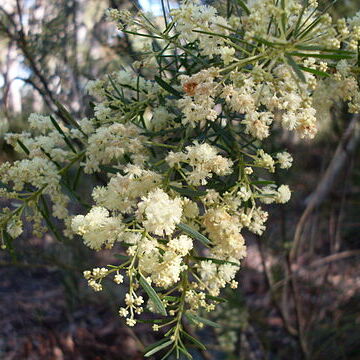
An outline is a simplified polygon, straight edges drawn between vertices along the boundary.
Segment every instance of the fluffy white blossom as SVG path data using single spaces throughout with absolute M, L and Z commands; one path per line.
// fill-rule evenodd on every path
M 151 121 L 150 119 L 150 130 L 158 131 L 168 127 L 171 123 L 171 122 L 176 116 L 173 114 L 169 112 L 169 110 L 162 106 L 161 106 L 153 110 Z
M 86 245 L 95 250 L 100 250 L 104 246 L 111 247 L 115 241 L 119 238 L 123 231 L 123 228 L 121 224 L 121 218 L 117 217 L 111 217 L 108 210 L 102 207 L 93 207 L 87 215 L 78 215 L 73 218 L 72 223 L 72 228 L 75 233 L 83 236 L 84 242 Z
M 91 173 L 100 170 L 99 166 L 108 164 L 121 161 L 126 153 L 135 163 L 141 165 L 146 158 L 146 150 L 143 144 L 145 138 L 140 135 L 140 130 L 135 126 L 131 124 L 123 125 L 125 124 L 116 123 L 109 126 L 105 126 L 98 128 L 94 134 L 88 138 L 87 152 L 86 150 L 87 156 L 85 167 L 86 172 Z
M 241 226 L 236 217 L 229 214 L 222 208 L 215 208 L 207 211 L 203 218 L 203 223 L 210 239 L 214 242 L 215 246 L 212 250 L 212 252 L 222 259 L 226 259 L 230 257 L 240 260 L 246 255 L 246 248 L 243 236 L 240 234 Z
M 23 232 L 23 226 L 22 221 L 18 218 L 12 218 L 8 223 L 6 229 L 7 233 L 14 239 L 20 236 Z
M 150 191 L 159 186 L 161 182 L 161 175 L 152 171 L 143 169 L 137 166 L 129 166 L 125 168 L 126 175 L 118 174 L 111 179 L 106 187 L 96 187 L 93 191 L 92 195 L 97 204 L 112 210 L 118 210 L 124 213 L 129 211 L 136 206 L 138 198 L 145 195 Z
M 193 242 L 192 239 L 185 235 L 181 235 L 179 238 L 171 239 L 168 244 L 168 247 L 180 255 L 183 256 L 187 255 L 190 250 L 191 250 L 193 246 Z
M 208 178 L 211 178 L 213 173 L 221 176 L 230 174 L 232 171 L 232 161 L 218 154 L 218 152 L 216 148 L 206 143 L 202 144 L 195 144 L 192 146 L 186 146 L 186 153 L 176 153 L 170 152 L 166 158 L 166 160 L 171 167 L 178 165 L 182 162 L 187 163 L 193 168 L 188 174 L 188 179 L 191 184 L 198 185 L 200 184 L 205 185 Z
M 259 149 L 257 153 L 257 157 L 255 160 L 255 165 L 266 168 L 271 172 L 274 172 L 275 170 L 275 162 L 273 158 L 262 149 Z
M 175 229 L 176 224 L 180 223 L 182 214 L 182 208 L 181 199 L 177 197 L 172 199 L 162 189 L 158 188 L 149 193 L 146 197 L 142 197 L 142 201 L 138 203 L 138 208 L 136 213 L 138 218 L 143 224 L 146 230 L 160 236 L 165 234 L 167 235 L 171 235 Z
M 291 155 L 288 152 L 284 151 L 285 152 L 277 153 L 276 155 L 280 168 L 285 169 L 287 169 L 291 167 L 292 165 L 293 159 Z
M 286 185 L 282 185 L 278 188 L 277 193 L 275 200 L 278 203 L 285 203 L 289 201 L 291 197 L 291 193 L 290 188 Z

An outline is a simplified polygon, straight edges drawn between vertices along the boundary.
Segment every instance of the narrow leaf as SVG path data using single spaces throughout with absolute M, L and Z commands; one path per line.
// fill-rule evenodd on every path
M 37 203 L 36 206 L 37 208 L 43 217 L 48 227 L 52 232 L 57 240 L 57 241 L 61 242 L 65 242 L 64 241 L 61 236 L 58 232 L 55 225 L 52 222 L 50 218 L 49 211 L 45 200 L 43 196 L 43 195 L 40 196 L 43 206 L 43 210 Z
M 246 15 L 250 15 L 250 11 L 248 7 L 247 6 L 244 1 L 240 0 L 236 0 L 236 1 L 241 8 L 245 11 Z
M 299 68 L 304 71 L 320 76 L 327 77 L 331 76 L 327 73 L 326 72 L 315 69 L 310 68 L 300 65 L 299 64 Z
M 227 302 L 227 300 L 223 298 L 215 296 L 209 295 L 207 293 L 206 297 L 207 299 L 215 301 L 221 303 Z
M 214 263 L 222 265 L 225 264 L 230 264 L 234 266 L 238 266 L 240 265 L 234 262 L 223 260 L 213 258 L 205 257 L 195 256 L 192 258 L 197 260 L 204 261 L 210 261 Z
M 174 348 L 172 348 L 159 360 L 167 360 L 169 357 L 173 352 Z
M 164 89 L 168 92 L 175 96 L 175 97 L 180 98 L 183 96 L 176 90 L 163 80 L 160 77 L 156 76 L 154 77 L 155 81 Z
M 120 170 L 114 167 L 109 166 L 105 165 L 100 165 L 100 169 L 105 172 L 115 174 L 119 173 Z
M 146 351 L 144 355 L 145 357 L 149 357 L 156 353 L 172 344 L 173 342 L 172 340 L 162 339 L 162 340 L 152 345 L 157 345 L 151 349 Z M 146 347 L 145 351 L 147 349 Z
M 286 13 L 285 4 L 285 0 L 281 0 L 281 5 L 283 12 L 283 14 L 281 16 L 281 24 L 283 32 L 285 35 L 286 29 Z
M 211 241 L 206 237 L 194 229 L 187 225 L 183 223 L 180 223 L 176 226 L 180 229 L 185 233 L 192 237 L 193 238 L 201 242 L 205 245 L 207 246 L 211 245 Z
M 108 75 L 108 78 L 112 86 L 120 98 L 122 99 L 123 97 L 122 93 L 121 93 L 115 83 L 110 75 Z
M 175 25 L 175 22 L 173 21 L 171 21 L 165 29 L 163 33 L 164 34 L 166 34 L 170 32 Z
M 40 146 L 40 149 L 53 164 L 60 170 L 62 169 L 61 165 L 59 163 L 52 159 L 51 155 L 47 152 L 46 152 L 44 148 Z
M 192 198 L 195 197 L 199 197 L 204 196 L 208 193 L 206 191 L 202 190 L 194 190 L 187 188 L 182 188 L 170 185 L 170 188 L 182 195 L 187 196 Z
M 195 314 L 186 313 L 185 315 L 191 322 L 195 323 L 200 322 L 206 325 L 211 326 L 216 328 L 220 328 L 222 327 L 218 324 L 205 318 L 203 318 Z
M 156 309 L 159 313 L 165 316 L 167 315 L 166 309 L 165 308 L 161 300 L 155 291 L 142 275 L 140 274 L 139 278 L 139 282 L 142 287 L 153 302 Z
M 331 53 L 349 55 L 353 55 L 356 54 L 352 51 L 338 49 L 334 49 L 324 48 L 323 46 L 309 45 L 295 45 L 295 48 L 302 50 L 318 51 Z
M 298 17 L 296 25 L 294 31 L 294 35 L 296 36 L 300 27 L 306 8 L 307 7 L 303 6 L 301 11 Z
M 270 47 L 283 46 L 283 45 L 284 44 L 280 43 L 271 42 L 263 38 L 259 37 L 254 37 L 254 39 L 260 43 L 261 43 Z
M 186 339 L 187 338 L 194 344 L 198 347 L 203 350 L 206 350 L 206 348 L 200 341 L 193 337 L 189 334 L 185 332 L 182 333 L 185 335 Z
M 182 346 L 178 346 L 178 351 L 179 349 L 181 353 L 182 352 L 187 358 L 191 360 L 192 359 L 193 359 L 192 355 L 187 351 L 185 347 L 183 347 L 184 345 Z M 180 340 L 179 340 L 180 342 L 182 341 Z
M 19 140 L 17 140 L 17 142 L 22 149 L 26 154 L 27 155 L 31 154 L 30 153 L 29 149 L 24 145 L 26 144 L 23 144 L 23 142 Z
M 67 136 L 56 121 L 53 116 L 50 115 L 50 119 L 52 123 L 56 129 L 63 138 L 66 143 L 69 147 L 75 154 L 77 153 L 71 142 Z
M 290 55 L 285 55 L 286 58 L 288 63 L 293 69 L 296 74 L 302 82 L 306 82 L 306 79 L 303 73 L 299 67 L 299 66 L 295 61 Z
M 127 30 L 123 29 L 122 32 L 129 34 L 135 35 L 137 36 L 150 37 L 148 38 L 161 39 L 162 41 L 162 38 L 158 36 L 150 34 L 146 34 L 142 33 L 134 32 Z
M 168 27 L 167 14 L 166 8 L 165 7 L 164 0 L 161 0 L 161 4 L 163 15 L 164 20 L 166 28 Z
M 113 256 L 117 259 L 121 261 L 122 262 L 128 261 L 129 260 L 129 256 L 124 255 L 120 254 L 114 254 Z
M 352 55 L 344 54 L 326 54 L 308 53 L 296 52 L 292 52 L 287 54 L 289 56 L 309 57 L 327 59 L 339 60 L 344 59 L 350 59 L 354 57 Z
M 80 126 L 76 121 L 71 115 L 68 111 L 60 102 L 56 101 L 55 102 L 59 112 L 64 119 L 65 120 L 70 124 L 77 128 L 83 135 L 87 136 L 83 131 Z
M 312 19 L 314 14 L 316 13 L 317 9 L 314 9 L 309 15 L 299 28 L 300 33 L 296 34 L 301 36 L 299 36 L 300 39 L 304 37 L 321 22 L 322 18 L 321 14 L 322 15 L 326 13 L 328 9 L 332 7 L 337 1 L 338 0 L 334 0 L 324 8 L 321 12 L 317 14 L 314 21 L 307 26 L 304 30 L 300 31 L 305 24 L 306 24 L 308 20 Z
M 78 168 L 75 176 L 74 179 L 72 186 L 72 190 L 74 190 L 75 191 L 79 182 L 79 180 L 81 176 L 82 171 L 82 167 L 80 165 Z
M 222 34 L 218 34 L 220 33 L 206 31 L 198 30 L 192 30 L 193 32 L 205 34 L 210 36 L 214 36 L 221 37 L 221 38 L 233 40 L 238 41 L 238 39 L 234 37 L 229 36 Z

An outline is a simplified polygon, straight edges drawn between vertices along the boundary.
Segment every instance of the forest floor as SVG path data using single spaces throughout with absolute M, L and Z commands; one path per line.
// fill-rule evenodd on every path
M 121 301 L 120 297 L 111 293 L 103 296 L 90 292 L 84 280 L 79 280 L 78 287 L 79 293 L 77 297 L 63 279 L 65 274 L 55 268 L 33 267 L 18 264 L 18 266 L 0 266 L 0 360 L 133 360 L 142 359 L 141 351 L 141 343 L 150 343 L 155 339 L 145 324 L 138 325 L 134 330 L 124 327 L 122 320 L 116 315 L 117 298 Z M 240 292 L 235 297 L 243 300 L 237 309 L 239 320 L 238 332 L 241 336 L 241 347 L 238 359 L 266 360 L 269 352 L 277 353 L 279 359 L 289 359 L 289 354 L 296 352 L 296 344 L 285 328 L 282 318 L 272 300 L 264 275 L 262 257 L 255 242 L 251 240 L 247 258 L 240 273 Z M 331 318 L 330 324 L 336 332 L 336 327 L 341 325 L 345 316 L 356 316 L 359 324 L 360 318 L 357 309 L 359 305 L 350 305 L 360 293 L 360 279 L 356 262 L 345 262 L 341 261 L 328 263 L 324 262 L 320 263 L 316 267 L 302 266 L 299 270 L 298 284 L 301 289 L 301 301 L 307 317 L 317 312 L 317 317 L 313 319 L 313 327 L 322 323 L 326 326 L 325 319 Z M 360 351 L 360 334 L 345 345 Z M 290 302 L 287 311 L 291 323 L 295 323 L 295 310 Z M 277 260 L 267 255 L 266 266 L 270 268 Z M 240 324 L 241 316 L 246 312 L 246 324 Z M 228 359 L 224 354 L 212 357 L 214 359 Z M 245 349 L 248 353 L 247 357 L 239 357 Z M 344 357 L 343 359 L 359 359 L 360 357 Z M 301 356 L 295 355 L 290 359 L 301 359 Z M 226 317 L 226 312 L 220 315 Z

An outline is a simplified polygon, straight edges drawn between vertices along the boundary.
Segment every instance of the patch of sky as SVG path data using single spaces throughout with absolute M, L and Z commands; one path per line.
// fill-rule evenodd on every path
M 163 15 L 162 2 L 164 5 L 167 13 L 170 9 L 178 7 L 178 3 L 174 1 L 167 0 L 163 0 L 163 2 L 160 0 L 139 0 L 139 3 L 142 8 L 143 9 L 152 13 L 157 16 L 159 16 Z

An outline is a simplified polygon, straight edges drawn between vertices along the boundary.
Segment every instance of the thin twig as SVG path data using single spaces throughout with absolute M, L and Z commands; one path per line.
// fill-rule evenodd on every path
M 292 277 L 297 276 L 297 275 L 299 271 L 304 269 L 305 268 L 310 268 L 323 266 L 335 261 L 339 261 L 353 256 L 360 256 L 360 250 L 347 250 L 349 251 L 344 251 L 340 253 L 333 254 L 323 258 L 314 261 L 308 265 L 302 267 L 302 269 L 293 270 L 291 274 L 287 277 L 279 281 L 272 285 L 272 287 L 273 291 L 274 291 L 287 283 Z
M 285 328 L 290 335 L 294 337 L 297 337 L 297 330 L 290 325 L 292 324 L 289 324 L 288 319 L 283 310 L 277 301 L 276 297 L 275 296 L 275 290 L 268 268 L 267 270 L 265 255 L 262 245 L 262 242 L 257 237 L 257 244 L 258 246 L 261 259 L 262 266 L 264 270 L 264 274 L 266 283 L 270 293 L 270 297 L 273 304 L 277 310 Z
M 303 306 L 299 289 L 298 284 L 295 277 L 292 276 L 292 272 L 291 261 L 288 255 L 286 262 L 290 279 L 289 283 L 290 285 L 290 291 L 291 291 L 295 308 L 295 314 L 297 327 L 297 331 L 298 339 L 301 351 L 304 359 L 309 359 L 309 349 L 307 341 L 306 332 L 305 334 L 306 323 L 303 310 Z

